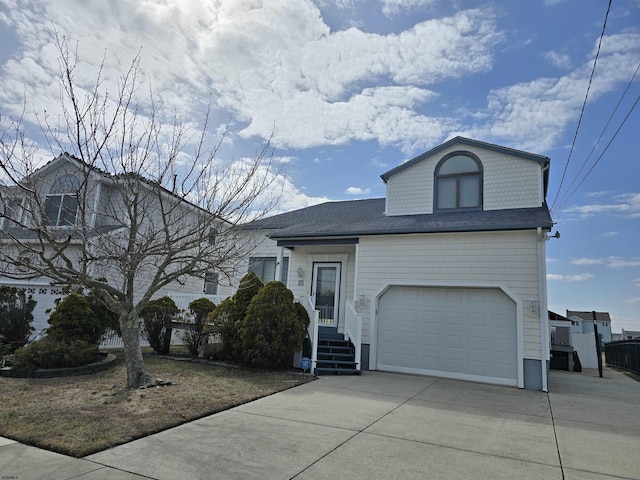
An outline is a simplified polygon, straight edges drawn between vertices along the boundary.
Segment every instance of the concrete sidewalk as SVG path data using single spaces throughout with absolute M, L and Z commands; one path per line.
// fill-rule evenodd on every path
M 322 377 L 316 381 L 81 459 L 75 459 L 0 439 L 0 476 L 4 479 L 192 479 L 319 479 L 323 478 L 380 479 L 588 479 L 623 478 L 640 479 L 640 383 L 607 368 L 603 380 L 595 372 L 572 373 L 552 371 L 550 383 L 551 394 L 443 379 L 378 372 L 364 372 L 362 376 Z

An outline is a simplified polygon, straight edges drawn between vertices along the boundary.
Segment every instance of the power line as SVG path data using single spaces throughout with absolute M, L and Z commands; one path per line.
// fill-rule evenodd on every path
M 603 128 L 597 140 L 579 170 L 571 184 L 569 185 L 567 193 L 563 195 L 558 203 L 558 210 L 575 194 L 578 188 L 584 181 L 589 174 L 593 169 L 592 167 L 577 187 L 571 190 L 574 184 L 578 181 L 581 174 L 596 149 L 599 145 L 602 138 L 605 132 L 608 128 L 622 102 L 633 82 L 640 68 L 640 62 L 637 67 L 609 118 L 606 124 Z
M 626 122 L 629 117 L 640 101 L 640 95 L 639 95 L 623 120 L 614 134 L 605 147 L 592 166 L 580 182 L 574 189 L 571 193 L 567 198 L 567 201 L 577 191 L 605 154 L 609 147 L 620 131 L 622 127 Z
M 601 46 L 605 31 L 608 17 L 611 8 L 612 0 L 609 0 L 607 9 L 604 20 L 601 34 L 599 40 L 597 50 L 592 69 L 587 89 L 578 122 L 568 157 L 566 162 L 558 189 L 551 208 L 553 210 L 561 190 L 573 152 L 584 113 L 596 67 L 601 48 Z

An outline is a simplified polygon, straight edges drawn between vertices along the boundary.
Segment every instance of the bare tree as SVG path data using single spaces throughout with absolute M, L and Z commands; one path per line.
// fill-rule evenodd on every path
M 59 54 L 62 116 L 57 117 L 39 116 L 40 129 L 52 152 L 64 152 L 64 171 L 48 176 L 48 166 L 38 167 L 35 148 L 23 131 L 23 119 L 0 118 L 0 165 L 2 206 L 0 216 L 3 221 L 0 252 L 1 275 L 14 278 L 47 277 L 53 284 L 77 286 L 93 290 L 106 305 L 119 316 L 127 368 L 127 385 L 132 388 L 154 383 L 155 379 L 145 367 L 139 343 L 140 333 L 139 313 L 154 295 L 170 286 L 201 278 L 213 271 L 230 277 L 239 261 L 246 257 L 252 245 L 237 234 L 236 223 L 260 218 L 273 206 L 277 196 L 269 195 L 276 173 L 272 169 L 268 141 L 253 158 L 227 163 L 219 159 L 222 139 L 211 145 L 207 135 L 209 108 L 205 115 L 202 128 L 196 130 L 176 115 L 168 123 L 162 120 L 162 108 L 152 92 L 144 105 L 138 104 L 140 67 L 138 57 L 121 79 L 113 99 L 103 86 L 103 63 L 91 89 L 80 88 L 74 77 L 78 63 L 78 53 L 70 52 L 65 38 L 56 38 Z

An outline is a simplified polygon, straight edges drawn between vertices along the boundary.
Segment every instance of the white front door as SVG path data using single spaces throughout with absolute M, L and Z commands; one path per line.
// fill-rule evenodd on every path
M 340 280 L 341 263 L 314 263 L 313 270 L 312 295 L 315 301 L 316 310 L 320 311 L 319 322 L 319 326 L 333 327 L 337 326 L 338 320 Z

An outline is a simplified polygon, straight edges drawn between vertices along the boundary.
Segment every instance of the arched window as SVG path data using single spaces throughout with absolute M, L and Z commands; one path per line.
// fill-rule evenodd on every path
M 77 193 L 79 189 L 79 181 L 77 177 L 73 175 L 67 174 L 57 178 L 51 187 L 45 201 L 45 213 L 50 224 L 54 226 L 70 226 L 75 224 L 78 205 L 78 200 Z
M 442 159 L 435 168 L 435 200 L 436 210 L 451 210 L 482 209 L 482 165 L 479 159 L 469 152 L 453 152 Z

